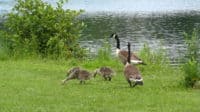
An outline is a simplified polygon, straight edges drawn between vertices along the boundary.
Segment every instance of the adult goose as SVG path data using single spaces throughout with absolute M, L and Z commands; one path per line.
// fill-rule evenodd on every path
M 111 38 L 115 38 L 117 44 L 116 45 L 116 54 L 119 58 L 121 62 L 125 65 L 127 61 L 128 54 L 129 53 L 125 50 L 120 49 L 120 41 L 117 34 L 115 33 L 114 32 L 111 36 Z M 139 57 L 138 59 L 138 55 L 137 57 L 134 53 L 131 53 L 131 63 L 136 64 L 141 64 L 146 65 Z
M 141 75 L 139 71 L 135 66 L 131 64 L 131 59 L 130 61 L 131 57 L 131 53 L 130 48 L 131 50 L 130 46 L 131 46 L 129 42 L 128 43 L 128 55 L 127 60 L 128 60 L 124 68 L 124 75 L 126 79 L 130 86 L 131 87 L 133 87 L 137 85 L 143 85 L 143 80 Z

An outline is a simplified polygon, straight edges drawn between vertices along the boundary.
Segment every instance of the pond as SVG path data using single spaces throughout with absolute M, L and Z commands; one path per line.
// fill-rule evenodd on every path
M 183 35 L 184 32 L 191 33 L 195 27 L 199 27 L 200 21 L 200 16 L 199 12 L 170 13 L 164 14 L 151 14 L 145 15 L 131 14 L 119 13 L 121 14 L 113 13 L 109 13 L 105 12 L 101 13 L 100 13 L 82 15 L 82 20 L 86 23 L 87 27 L 83 32 L 82 36 L 82 40 L 81 42 L 84 47 L 89 47 L 91 51 L 95 53 L 97 48 L 101 47 L 105 41 L 105 38 L 109 38 L 112 32 L 116 32 L 119 36 L 122 45 L 126 50 L 127 41 L 131 41 L 133 50 L 137 52 L 138 51 L 143 48 L 144 44 L 148 44 L 152 50 L 160 49 L 161 48 L 167 51 L 167 53 L 170 57 L 172 63 L 177 64 L 177 60 L 185 56 L 186 47 Z M 109 39 L 112 47 L 112 51 L 114 52 L 116 44 L 115 39 Z
M 171 60 L 171 64 L 178 64 L 177 60 L 185 56 L 186 46 L 184 42 L 183 32 L 191 33 L 193 29 L 200 26 L 200 0 L 69 0 L 69 2 L 64 5 L 65 10 L 67 8 L 78 10 L 83 8 L 86 12 L 80 16 L 80 19 L 84 21 L 87 27 L 82 33 L 80 42 L 82 46 L 90 50 L 94 54 L 102 46 L 105 41 L 105 39 L 109 37 L 111 33 L 116 32 L 121 40 L 122 47 L 126 49 L 126 44 L 129 40 L 132 44 L 133 51 L 137 52 L 142 48 L 144 44 L 147 44 L 154 50 L 161 48 L 165 49 Z M 10 11 L 14 5 L 14 0 L 0 0 L 0 13 L 6 13 Z M 108 39 L 111 46 L 113 53 L 115 49 L 115 41 L 112 39 Z M 54 5 L 56 0 L 45 0 Z

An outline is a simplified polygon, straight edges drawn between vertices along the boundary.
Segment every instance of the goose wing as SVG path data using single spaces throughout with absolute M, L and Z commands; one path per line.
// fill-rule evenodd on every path
M 123 64 L 126 64 L 128 55 L 128 52 L 125 50 L 120 50 L 120 53 L 119 51 L 118 56 Z M 137 64 L 142 64 L 143 62 L 138 56 L 133 53 L 131 53 L 131 62 Z
M 136 60 L 141 61 L 141 60 L 138 56 L 133 53 L 131 53 L 131 60 Z
M 124 59 L 125 57 L 127 61 L 128 53 L 126 50 L 120 50 L 119 54 L 121 57 L 122 55 Z M 131 53 L 131 60 L 141 60 L 135 53 Z

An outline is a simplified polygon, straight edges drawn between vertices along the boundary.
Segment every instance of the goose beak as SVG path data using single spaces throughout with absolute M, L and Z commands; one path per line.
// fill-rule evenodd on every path
M 143 81 L 136 81 L 136 85 L 143 85 Z

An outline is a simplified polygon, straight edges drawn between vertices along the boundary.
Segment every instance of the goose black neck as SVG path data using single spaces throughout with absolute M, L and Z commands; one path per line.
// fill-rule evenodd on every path
M 130 42 L 128 42 L 128 53 L 127 62 L 130 63 L 131 53 Z
M 120 41 L 117 35 L 115 37 L 117 44 L 116 48 L 117 47 L 119 50 L 120 48 Z

